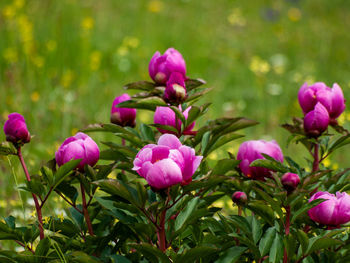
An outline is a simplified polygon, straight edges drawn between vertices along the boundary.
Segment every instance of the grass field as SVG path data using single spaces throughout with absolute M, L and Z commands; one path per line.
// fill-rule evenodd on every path
M 277 125 L 290 120 L 292 115 L 302 115 L 297 102 L 297 91 L 304 82 L 325 81 L 329 86 L 335 81 L 342 87 L 346 97 L 350 96 L 350 54 L 349 50 L 350 36 L 350 2 L 345 0 L 299 0 L 243 1 L 221 0 L 184 0 L 180 1 L 160 0 L 145 1 L 105 0 L 58 0 L 1 0 L 0 5 L 0 120 L 3 124 L 9 113 L 15 111 L 24 115 L 34 138 L 24 151 L 32 172 L 43 161 L 52 158 L 56 149 L 63 140 L 88 124 L 98 122 L 108 122 L 111 104 L 115 96 L 121 93 L 123 84 L 142 79 L 149 79 L 147 67 L 151 57 L 156 50 L 164 51 L 171 46 L 179 50 L 187 61 L 188 76 L 204 78 L 213 90 L 206 100 L 213 103 L 208 118 L 223 116 L 245 116 L 259 121 L 261 125 L 248 129 L 247 139 L 275 138 L 289 154 L 295 156 L 299 147 L 286 150 L 285 140 L 288 134 Z M 8 159 L 0 160 L 2 171 L 0 182 L 2 186 L 1 196 L 11 196 L 15 203 L 20 206 L 14 180 L 8 167 Z M 347 153 L 334 159 L 329 165 L 347 164 Z M 148 123 L 152 123 L 152 115 L 139 111 L 138 119 Z M 17 161 L 13 158 L 12 163 L 20 183 L 23 177 L 17 167 Z M 350 119 L 348 110 L 339 121 L 346 124 Z M 6 209 L 6 203 L 0 201 L 0 207 Z M 229 148 L 236 152 L 238 143 Z

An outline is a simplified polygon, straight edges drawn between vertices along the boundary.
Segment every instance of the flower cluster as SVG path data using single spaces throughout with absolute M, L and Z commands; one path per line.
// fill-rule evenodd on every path
M 337 124 L 336 119 L 344 112 L 345 108 L 345 101 L 343 93 L 339 85 L 335 83 L 332 88 L 327 87 L 323 82 L 317 82 L 310 86 L 308 86 L 306 82 L 300 89 L 298 93 L 298 97 L 299 103 L 302 109 L 305 116 L 304 119 L 304 129 L 307 134 L 313 137 L 317 137 L 323 133 L 327 128 L 329 124 Z

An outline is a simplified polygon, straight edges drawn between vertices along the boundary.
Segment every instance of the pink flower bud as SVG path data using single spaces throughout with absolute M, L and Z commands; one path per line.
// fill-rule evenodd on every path
M 125 93 L 120 96 L 116 97 L 113 102 L 111 112 L 111 123 L 113 123 L 124 127 L 127 126 L 134 127 L 136 124 L 136 109 L 132 108 L 119 108 L 117 107 L 119 103 L 130 100 L 132 98 L 127 94 Z
M 298 92 L 298 97 L 299 103 L 305 115 L 306 114 L 313 110 L 318 102 L 322 104 L 325 107 L 329 114 L 329 119 L 334 120 L 338 117 L 344 112 L 345 108 L 345 101 L 344 96 L 342 90 L 339 85 L 335 83 L 332 88 L 327 87 L 323 82 L 317 82 L 310 86 L 309 86 L 305 82 Z
M 176 116 L 174 111 L 169 107 L 157 107 L 155 112 L 154 115 L 154 123 L 157 124 L 171 126 L 178 130 L 180 130 L 182 124 L 181 120 L 177 117 L 177 124 L 176 121 Z M 193 122 L 186 127 L 183 133 L 184 134 L 191 134 L 192 130 L 195 126 L 195 122 Z M 183 114 L 186 120 L 188 118 L 188 114 L 191 108 L 192 107 L 188 107 L 184 112 L 183 110 Z M 158 128 L 159 132 L 163 133 L 168 133 L 175 134 L 175 133 Z M 179 108 L 181 112 L 182 110 L 181 105 L 179 105 Z
M 185 79 L 186 75 L 186 65 L 184 60 L 181 54 L 177 50 L 173 48 L 168 48 L 163 56 L 157 51 L 153 56 L 149 64 L 149 73 L 151 77 L 156 83 L 165 85 L 168 80 L 169 80 L 170 76 L 173 72 L 177 72 L 181 74 Z
M 174 135 L 170 134 L 164 134 L 159 139 L 157 145 L 153 144 L 149 144 L 142 148 L 137 155 L 133 163 L 134 165 L 133 170 L 137 171 L 140 176 L 144 177 L 150 186 L 156 189 L 163 189 L 179 183 L 186 184 L 190 182 L 193 175 L 199 166 L 203 157 L 195 155 L 195 150 L 190 147 L 182 145 L 178 138 Z
M 82 159 L 80 163 L 77 167 L 79 170 L 83 170 L 86 163 L 87 165 L 93 166 L 98 162 L 100 153 L 99 149 L 96 143 L 87 135 L 83 133 L 79 132 L 74 136 L 67 138 L 59 148 L 54 156 L 59 167 L 60 166 L 72 160 L 78 159 Z
M 343 193 L 337 192 L 336 195 L 332 194 L 328 192 L 318 192 L 312 196 L 309 201 L 310 202 L 317 199 L 325 199 L 327 200 L 310 209 L 308 212 L 309 215 L 312 220 L 321 224 L 329 226 L 338 226 L 346 223 L 350 221 L 350 197 L 347 193 Z
M 163 99 L 168 103 L 179 104 L 185 101 L 187 95 L 184 78 L 183 78 L 182 74 L 178 73 L 179 72 L 175 72 L 171 74 L 169 79 L 166 84 L 166 90 L 165 88 Z
M 290 192 L 294 191 L 297 187 L 300 182 L 300 179 L 298 175 L 293 173 L 285 173 L 282 177 L 281 182 L 282 180 L 282 184 L 287 191 Z
M 13 143 L 17 144 L 26 143 L 30 142 L 31 137 L 26 125 L 25 119 L 24 118 L 21 114 L 17 113 L 12 113 L 8 115 L 8 120 L 5 122 L 4 127 L 4 132 L 6 136 L 6 140 Z
M 250 164 L 254 161 L 258 159 L 265 159 L 262 154 L 266 154 L 270 156 L 279 162 L 283 162 L 283 154 L 281 149 L 278 144 L 274 140 L 269 142 L 262 140 L 250 140 L 252 141 L 247 141 L 241 144 L 239 148 L 237 156 L 237 160 L 241 160 L 239 165 L 240 169 L 244 175 L 251 178 L 260 180 L 264 180 L 264 177 L 269 177 L 271 173 L 270 169 L 259 167 L 250 167 Z
M 319 102 L 318 102 L 315 107 L 313 111 L 308 112 L 304 118 L 304 129 L 306 134 L 313 137 L 317 137 L 321 135 L 327 128 L 329 123 L 329 115 L 327 109 Z
M 232 201 L 238 205 L 243 205 L 247 203 L 247 195 L 243 192 L 238 191 L 234 193 L 233 193 L 232 197 Z

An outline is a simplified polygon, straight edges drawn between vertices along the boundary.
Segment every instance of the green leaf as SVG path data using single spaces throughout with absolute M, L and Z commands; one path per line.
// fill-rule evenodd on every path
M 274 199 L 264 191 L 256 187 L 253 187 L 254 191 L 266 201 L 273 209 L 279 216 L 281 218 L 283 218 L 283 212 L 281 208 L 281 203 L 278 201 L 277 201 Z
M 281 172 L 284 173 L 289 172 L 289 169 L 284 166 L 283 164 L 278 161 L 274 160 L 275 161 L 264 159 L 257 159 L 250 164 L 250 167 L 261 167 L 269 169 L 277 172 Z
M 93 183 L 97 185 L 102 189 L 100 190 L 102 190 L 110 194 L 119 196 L 133 204 L 137 206 L 139 206 L 139 200 L 135 199 L 133 195 L 126 186 L 119 181 L 118 180 L 110 179 L 103 179 L 105 180 L 100 180 L 96 182 Z
M 283 240 L 281 236 L 277 233 L 276 234 L 274 240 L 270 249 L 269 258 L 269 262 L 272 263 L 280 262 L 283 256 Z
M 152 129 L 152 128 L 147 125 L 142 123 L 140 127 L 141 135 L 143 140 L 155 141 L 154 133 Z
M 231 171 L 235 169 L 240 162 L 239 160 L 231 159 L 222 159 L 218 161 L 212 171 L 211 175 L 224 175 L 229 171 Z
M 327 199 L 316 199 L 311 202 L 304 205 L 298 210 L 295 212 L 294 212 L 292 217 L 291 222 L 292 223 L 302 214 L 306 212 L 312 208 L 325 201 L 327 201 Z
M 153 263 L 153 262 L 156 263 L 160 262 L 165 263 L 170 263 L 170 261 L 168 257 L 162 251 L 155 247 L 149 244 L 130 244 L 130 246 L 134 248 L 138 251 L 140 252 L 148 259 Z
M 199 202 L 199 197 L 196 197 L 194 198 L 188 202 L 187 206 L 180 212 L 175 221 L 175 231 L 177 231 L 184 225 L 191 215 L 192 213 L 196 208 Z
M 103 262 L 99 260 L 94 257 L 90 256 L 87 254 L 81 251 L 75 251 L 71 254 L 73 261 L 71 262 L 78 263 L 100 263 Z
M 218 263 L 235 263 L 240 257 L 247 249 L 247 247 L 240 247 L 236 246 L 228 249 L 221 255 L 219 259 L 214 262 Z
M 199 99 L 199 98 L 212 90 L 212 88 L 206 88 L 204 89 L 203 89 L 199 91 L 189 95 L 186 100 L 186 102 L 189 102 Z
M 200 108 L 196 106 L 192 106 L 188 114 L 188 117 L 186 121 L 186 127 L 193 123 L 201 114 L 201 110 Z
M 253 239 L 255 244 L 258 244 L 257 243 L 260 239 L 262 235 L 262 228 L 260 223 L 256 217 L 254 216 L 252 216 L 252 224 L 251 222 L 252 228 L 252 233 Z
M 7 217 L 4 219 L 6 223 L 11 229 L 15 229 L 15 227 L 16 223 L 15 225 L 16 218 L 12 216 L 8 216 L 10 217 Z
M 185 116 L 184 116 L 182 112 L 178 107 L 174 106 L 170 106 L 170 108 L 175 114 L 177 118 L 178 119 L 182 122 L 181 123 L 185 124 L 186 122 Z
M 309 244 L 309 239 L 306 233 L 303 231 L 299 229 L 297 233 L 297 238 L 301 246 L 303 254 L 305 254 L 308 248 Z
M 67 177 L 72 173 L 73 169 L 75 169 L 81 161 L 81 159 L 76 159 L 78 160 L 72 160 L 59 167 L 57 171 L 54 175 L 53 185 L 52 186 L 54 190 L 66 177 Z
M 306 254 L 310 254 L 314 252 L 316 252 L 322 249 L 326 249 L 333 246 L 342 244 L 344 243 L 340 240 L 333 239 L 328 237 L 322 237 L 316 236 L 318 237 L 311 238 L 309 244 Z
M 156 127 L 156 128 L 171 132 L 176 134 L 180 132 L 175 128 L 175 127 L 167 125 L 155 124 L 151 124 L 151 126 Z
M 248 205 L 246 207 L 250 210 L 262 217 L 265 220 L 272 226 L 274 225 L 274 218 L 275 220 L 274 212 L 271 208 L 271 207 L 266 205 L 264 202 L 258 201 L 250 201 Z
M 16 149 L 10 144 L 9 146 L 6 142 L 6 145 L 5 143 L 1 143 L 0 146 L 0 155 L 5 155 L 3 156 L 11 155 L 15 155 L 17 154 Z
M 206 84 L 206 82 L 204 80 L 200 79 L 187 79 L 185 82 L 186 90 L 189 91 L 190 91 L 202 85 Z
M 245 218 L 241 216 L 235 215 L 231 215 L 228 219 L 230 223 L 232 223 L 237 229 L 241 229 L 247 236 L 250 236 L 251 234 L 251 230 L 250 225 L 246 219 L 247 218 Z
M 111 261 L 112 259 L 112 263 L 133 263 L 130 260 L 125 257 L 121 255 L 112 255 L 113 256 L 110 256 Z
M 206 132 L 205 132 L 202 138 L 201 151 L 201 152 L 203 155 L 206 150 L 209 142 L 209 141 L 211 133 L 212 132 L 208 131 Z
M 207 258 L 214 254 L 218 253 L 218 249 L 212 247 L 206 246 L 198 246 L 187 250 L 180 256 L 176 258 L 175 263 L 192 263 L 198 261 L 196 260 Z
M 40 241 L 35 251 L 35 256 L 37 256 L 37 262 L 39 263 L 43 263 L 47 262 L 47 258 L 46 257 L 49 251 L 51 243 L 49 238 L 47 237 L 43 238 L 45 239 L 40 240 Z
M 332 143 L 329 148 L 328 153 L 329 154 L 333 152 L 337 149 L 341 148 L 341 147 L 346 145 L 349 144 L 350 144 L 350 134 L 342 136 Z
M 259 249 L 262 257 L 263 256 L 264 256 L 269 252 L 276 235 L 276 231 L 275 227 L 272 227 L 268 228 L 265 234 L 261 240 L 260 239 L 259 245 Z
M 130 83 L 124 86 L 123 88 L 128 90 L 130 89 L 134 89 L 148 91 L 152 91 L 155 87 L 156 85 L 154 83 L 147 81 L 138 81 L 136 82 Z
M 167 106 L 163 99 L 153 96 L 155 97 L 150 97 L 137 100 L 131 100 L 123 102 L 118 104 L 118 107 L 123 108 L 132 108 L 143 109 L 153 111 L 155 111 L 156 107 L 159 106 Z
M 221 138 L 216 137 L 211 140 L 206 148 L 206 151 L 202 154 L 206 155 L 210 154 L 212 152 L 222 146 L 226 144 L 239 138 L 241 138 L 245 136 L 243 135 L 238 134 L 230 133 L 232 134 L 227 134 L 220 137 Z

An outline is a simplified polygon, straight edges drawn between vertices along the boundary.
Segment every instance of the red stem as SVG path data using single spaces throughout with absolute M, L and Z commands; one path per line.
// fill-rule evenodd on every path
M 164 209 L 162 213 L 160 218 L 159 229 L 157 232 L 158 241 L 159 243 L 159 247 L 162 252 L 165 252 L 167 247 L 166 246 L 166 240 L 165 229 L 165 225 L 166 209 Z
M 39 225 L 40 239 L 41 241 L 44 237 L 44 232 L 42 218 L 42 214 L 41 207 L 37 197 L 33 192 L 32 195 L 35 205 L 38 221 Z M 19 159 L 23 169 L 28 182 L 32 180 L 31 179 L 27 168 L 22 155 L 21 148 L 22 147 L 19 147 L 17 153 Z
M 126 142 L 124 138 L 122 138 L 121 143 L 122 141 L 122 146 L 125 146 L 126 144 Z
M 82 183 L 79 185 L 81 186 L 81 190 L 83 206 L 83 213 L 85 218 L 86 224 L 87 222 L 88 231 L 91 236 L 94 236 L 94 234 L 91 222 L 87 208 L 86 198 L 85 194 L 85 190 Z

